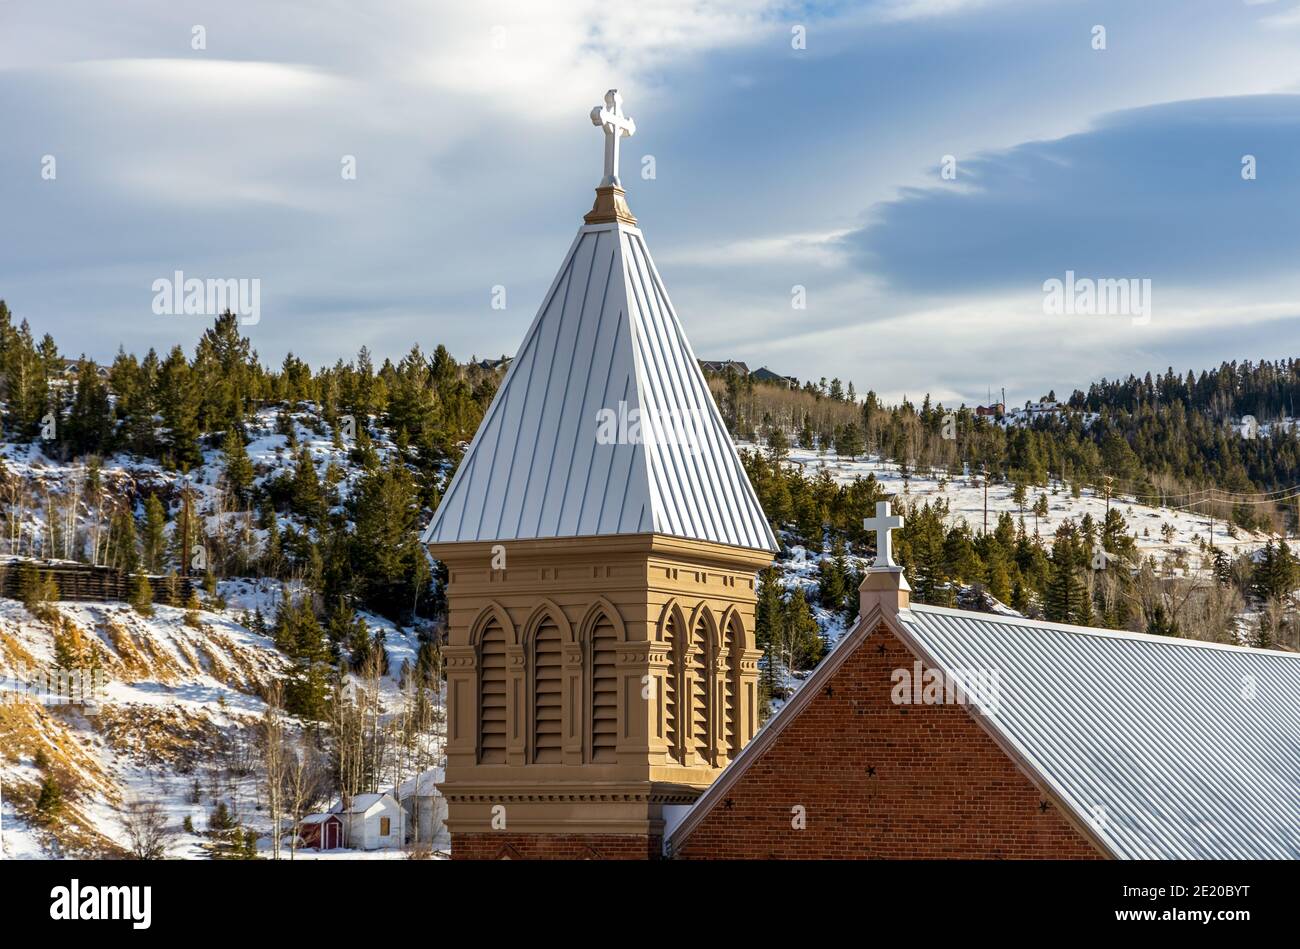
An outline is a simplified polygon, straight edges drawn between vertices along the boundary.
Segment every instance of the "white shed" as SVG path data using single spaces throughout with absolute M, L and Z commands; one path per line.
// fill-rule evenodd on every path
M 443 768 L 433 768 L 398 784 L 395 792 L 406 817 L 407 841 L 425 845 L 430 844 L 434 850 L 450 850 L 450 836 L 445 824 L 448 805 L 436 786 L 444 780 Z
M 367 793 L 353 796 L 347 803 L 346 807 L 340 802 L 331 811 L 340 815 L 344 824 L 344 845 L 350 849 L 373 850 L 402 847 L 405 839 L 405 815 L 401 806 L 393 795 L 388 793 Z

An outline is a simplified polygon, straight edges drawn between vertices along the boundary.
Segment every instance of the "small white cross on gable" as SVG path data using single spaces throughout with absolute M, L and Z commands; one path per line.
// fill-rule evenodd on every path
M 903 527 L 904 520 L 902 516 L 890 514 L 890 503 L 886 501 L 878 501 L 876 507 L 876 517 L 866 518 L 863 523 L 865 529 L 876 533 L 877 553 L 874 568 L 899 569 L 899 565 L 893 561 L 892 553 L 891 530 Z
M 622 137 L 629 137 L 635 134 L 636 128 L 634 120 L 623 113 L 622 108 L 623 99 L 616 89 L 611 89 L 605 94 L 603 107 L 599 105 L 593 108 L 590 114 L 593 125 L 601 127 L 605 134 L 605 152 L 604 175 L 601 186 L 610 186 L 621 187 L 618 176 L 619 150 L 619 142 Z

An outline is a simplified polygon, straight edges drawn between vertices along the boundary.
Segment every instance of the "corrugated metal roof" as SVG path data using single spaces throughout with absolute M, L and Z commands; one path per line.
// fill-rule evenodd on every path
M 582 226 L 423 538 L 426 544 L 653 532 L 747 548 L 776 550 L 775 542 L 638 228 L 620 222 Z M 651 435 L 636 437 L 636 421 Z
M 1063 625 L 915 605 L 897 616 L 925 659 L 949 674 L 974 671 L 997 672 L 996 700 L 981 716 L 1039 772 L 1118 857 L 1141 858 L 1300 858 L 1300 655 Z

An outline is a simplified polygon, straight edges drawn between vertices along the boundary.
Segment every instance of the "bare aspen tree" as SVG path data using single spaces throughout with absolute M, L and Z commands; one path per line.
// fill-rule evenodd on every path
M 287 758 L 286 720 L 282 705 L 282 688 L 276 681 L 268 687 L 266 697 L 266 708 L 261 725 L 261 743 L 264 783 L 272 828 L 272 859 L 280 859 L 280 842 L 283 811 L 283 792 L 288 765 Z
M 308 810 L 320 798 L 324 783 L 324 776 L 318 749 L 308 735 L 304 732 L 299 734 L 297 742 L 288 750 L 285 793 L 293 828 L 290 839 L 290 859 L 295 859 L 299 838 L 298 829 Z
M 330 707 L 329 728 L 332 740 L 334 770 L 338 777 L 340 790 L 345 806 L 361 789 L 365 766 L 364 730 L 362 726 L 362 714 L 349 689 L 340 684 L 336 688 Z
M 165 812 L 155 796 L 144 799 L 133 797 L 124 802 L 118 809 L 117 819 L 126 836 L 130 851 L 136 859 L 147 860 L 165 859 L 169 854 L 169 850 L 177 835 L 176 829 L 168 824 Z
M 365 683 L 362 693 L 365 697 L 366 718 L 365 729 L 369 736 L 370 744 L 369 791 L 378 792 L 381 778 L 388 753 L 388 743 L 383 721 L 380 681 L 382 674 L 382 659 L 379 649 L 372 648 L 362 671 Z

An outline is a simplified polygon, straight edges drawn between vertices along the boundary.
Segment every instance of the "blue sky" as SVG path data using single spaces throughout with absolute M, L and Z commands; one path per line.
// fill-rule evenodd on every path
M 383 357 L 442 342 L 461 358 L 514 352 L 601 177 L 601 139 L 586 115 L 607 87 L 619 86 L 639 130 L 624 146 L 624 185 L 698 355 L 739 358 L 803 377 L 838 376 L 882 393 L 974 402 L 1004 385 L 1012 402 L 1130 372 L 1209 367 L 1223 360 L 1300 355 L 1300 6 L 1300 0 L 1058 0 L 918 0 L 825 4 L 752 0 L 534 3 L 128 2 L 0 2 L 0 297 L 71 355 L 194 344 L 206 319 L 152 313 L 152 281 L 172 275 L 261 280 L 262 320 L 247 330 L 267 362 L 292 351 L 315 364 L 350 358 L 363 343 Z M 1070 271 L 1097 279 L 1150 279 L 1151 316 L 1045 314 L 1042 283 Z M 339 175 L 342 156 L 356 156 L 356 180 Z M 791 308 L 792 286 L 806 287 L 807 309 Z M 506 309 L 491 308 L 493 286 L 506 287 Z M 43 156 L 55 156 L 57 178 L 41 178 Z M 1255 156 L 1256 178 L 1241 177 L 1244 155 Z M 792 27 L 804 28 L 807 48 L 792 49 Z M 192 49 L 193 27 L 204 27 L 206 49 Z M 654 156 L 655 178 L 639 176 L 645 155 Z M 1093 49 L 1095 26 L 1105 27 L 1105 49 Z M 945 155 L 955 160 L 955 179 L 942 177 Z

